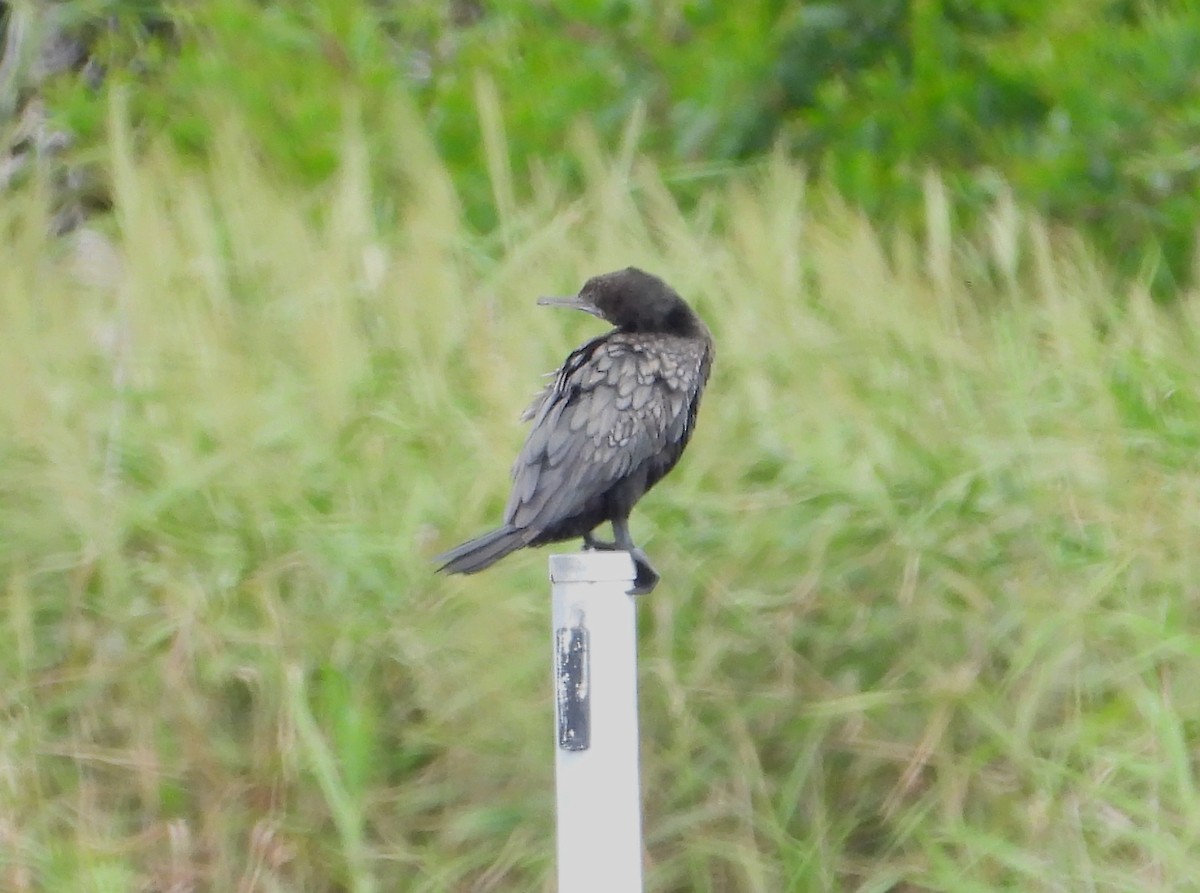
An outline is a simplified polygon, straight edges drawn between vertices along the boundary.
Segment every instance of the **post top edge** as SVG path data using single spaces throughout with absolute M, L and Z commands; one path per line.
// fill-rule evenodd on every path
M 552 554 L 549 558 L 549 575 L 552 583 L 568 583 L 626 581 L 632 582 L 636 576 L 636 569 L 632 558 L 627 551 L 583 551 L 578 553 Z

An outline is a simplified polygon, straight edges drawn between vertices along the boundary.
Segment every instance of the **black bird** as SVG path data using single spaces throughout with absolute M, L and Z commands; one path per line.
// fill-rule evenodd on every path
M 441 572 L 469 574 L 481 571 L 517 549 L 582 537 L 585 548 L 629 551 L 638 571 L 631 593 L 651 592 L 660 577 L 631 538 L 627 522 L 634 504 L 675 465 L 691 436 L 714 355 L 711 333 L 686 302 L 662 279 L 632 267 L 590 278 L 573 298 L 542 298 L 537 303 L 581 309 L 611 323 L 615 328 L 572 351 L 551 382 L 521 417 L 533 421 L 532 429 L 512 469 L 513 485 L 502 526 L 438 556 Z M 614 542 L 602 542 L 594 537 L 595 529 L 606 521 L 612 523 Z

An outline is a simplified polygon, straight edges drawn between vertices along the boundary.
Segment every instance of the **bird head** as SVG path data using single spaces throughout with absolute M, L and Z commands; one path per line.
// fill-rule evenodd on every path
M 538 300 L 539 305 L 567 307 L 584 311 L 603 319 L 624 332 L 651 332 L 686 335 L 693 333 L 701 323 L 683 299 L 660 278 L 633 267 L 627 268 L 593 277 L 585 282 L 577 295 L 569 297 L 545 297 Z

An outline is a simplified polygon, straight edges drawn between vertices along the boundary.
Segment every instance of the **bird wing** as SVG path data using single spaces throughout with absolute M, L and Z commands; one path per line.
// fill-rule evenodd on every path
M 680 339 L 676 349 L 666 350 L 636 336 L 612 332 L 586 343 L 569 356 L 552 383 L 524 414 L 533 420 L 532 430 L 514 465 L 512 491 L 505 515 L 507 522 L 521 528 L 543 529 L 580 511 L 630 473 L 658 455 L 669 455 L 672 463 L 691 434 L 699 388 L 703 386 L 704 349 Z

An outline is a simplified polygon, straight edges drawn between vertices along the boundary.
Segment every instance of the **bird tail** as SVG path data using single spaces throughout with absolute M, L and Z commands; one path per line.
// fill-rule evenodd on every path
M 440 562 L 439 572 L 472 574 L 483 570 L 514 551 L 528 544 L 533 537 L 531 531 L 507 525 L 468 541 L 438 556 L 435 561 Z

